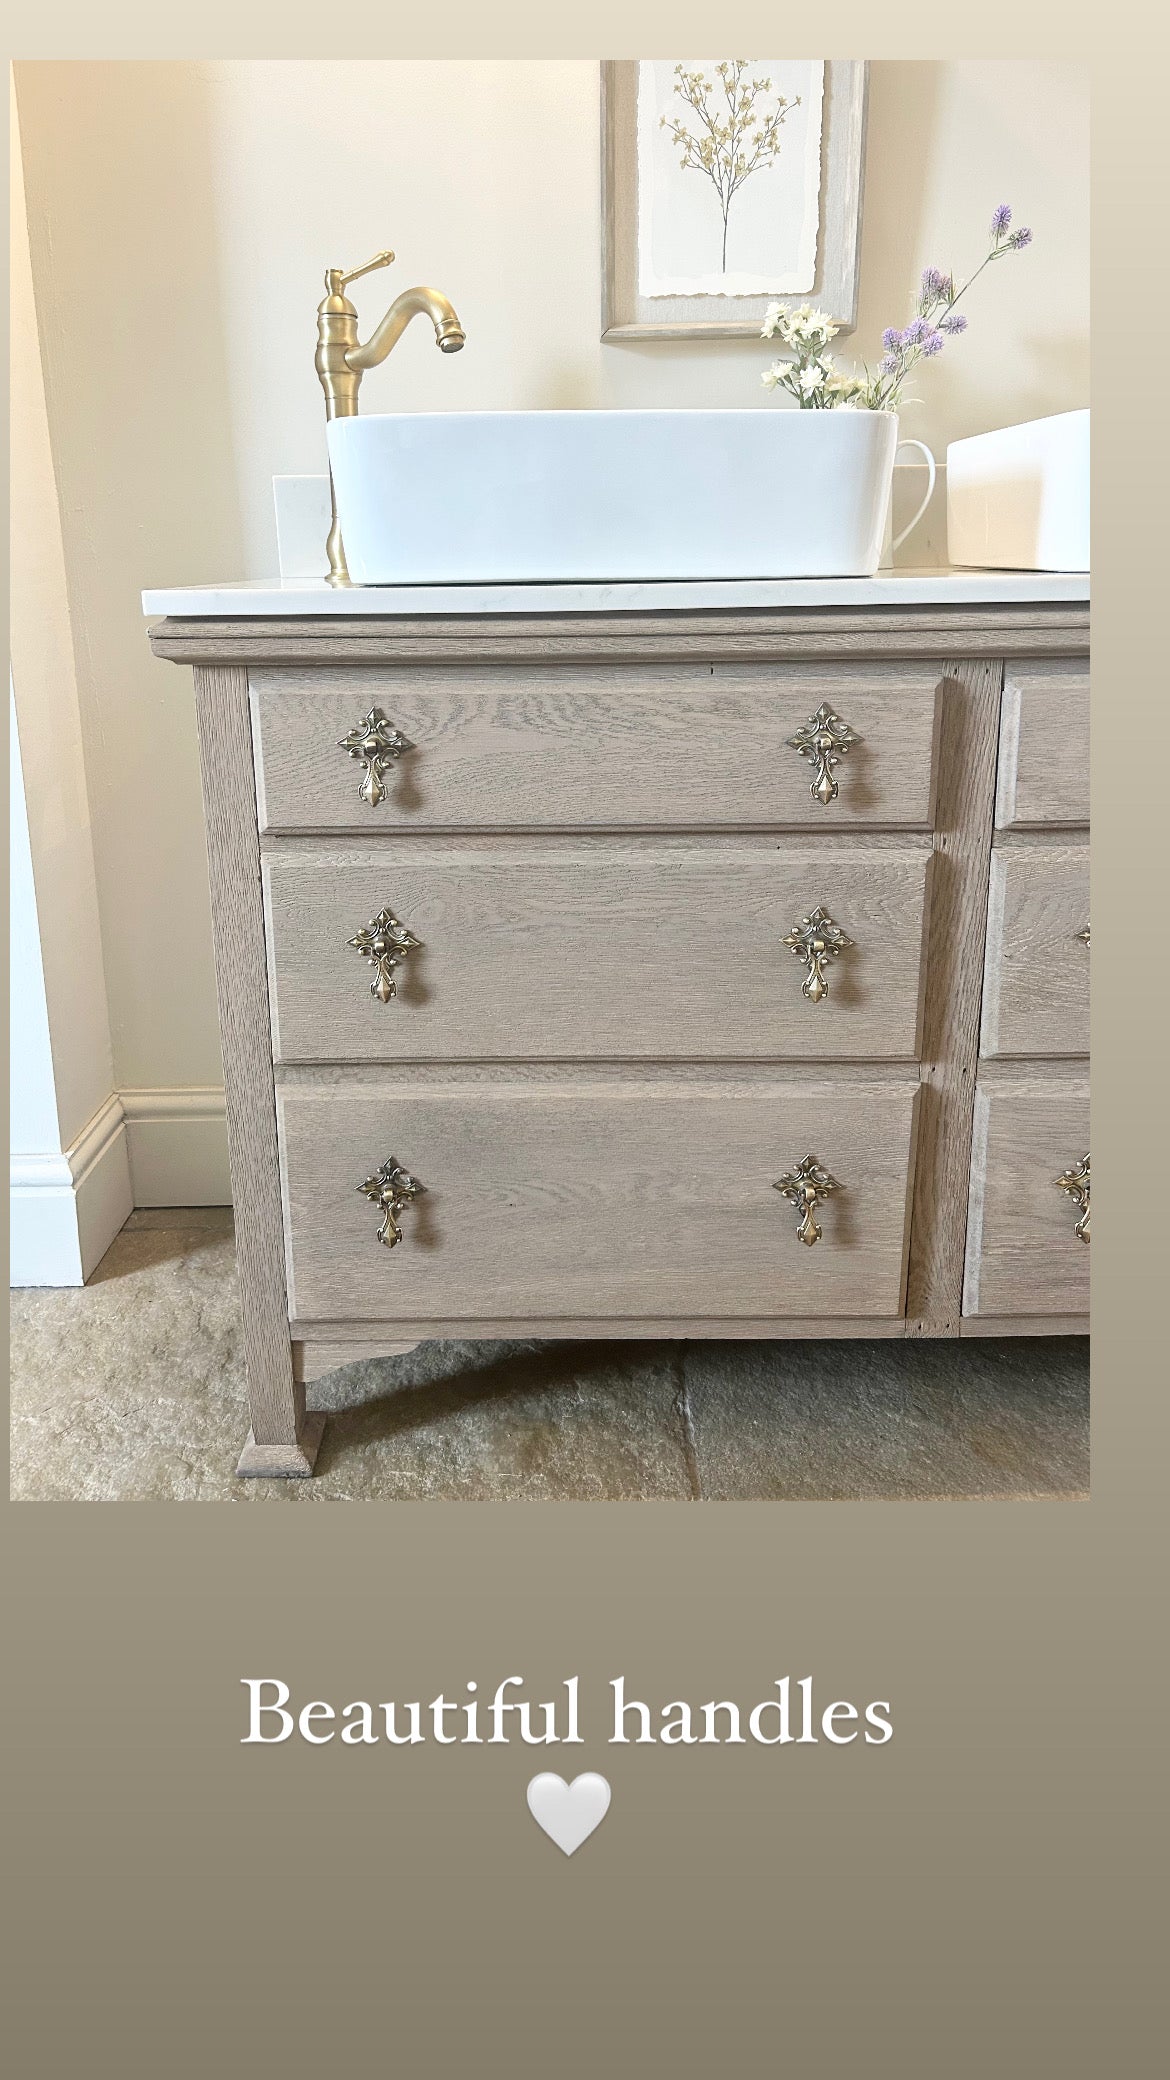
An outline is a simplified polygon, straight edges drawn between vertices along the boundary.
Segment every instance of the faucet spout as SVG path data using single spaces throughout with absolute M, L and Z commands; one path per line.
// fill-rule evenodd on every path
M 465 335 L 460 321 L 448 298 L 435 289 L 422 285 L 405 290 L 397 297 L 367 342 L 349 348 L 344 356 L 348 368 L 358 374 L 383 362 L 392 350 L 415 315 L 426 315 L 431 319 L 439 349 L 447 354 L 459 351 L 465 343 Z

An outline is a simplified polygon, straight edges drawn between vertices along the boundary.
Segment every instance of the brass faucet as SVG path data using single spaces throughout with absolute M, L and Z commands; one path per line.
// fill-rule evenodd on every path
M 368 340 L 359 344 L 356 308 L 343 292 L 350 283 L 370 272 L 392 264 L 395 254 L 387 249 L 354 271 L 326 270 L 326 297 L 318 307 L 318 341 L 314 363 L 325 395 L 327 420 L 357 415 L 361 374 L 385 360 L 414 316 L 424 314 L 431 318 L 440 351 L 455 353 L 465 344 L 465 334 L 455 311 L 447 298 L 435 289 L 423 286 L 408 289 L 396 298 Z M 330 584 L 349 584 L 331 470 L 331 524 L 327 542 Z

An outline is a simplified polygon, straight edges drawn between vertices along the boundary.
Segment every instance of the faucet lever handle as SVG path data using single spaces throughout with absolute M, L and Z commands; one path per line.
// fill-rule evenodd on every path
M 329 269 L 326 273 L 326 287 L 330 295 L 339 295 L 348 284 L 369 273 L 387 266 L 394 262 L 395 256 L 394 252 L 388 249 L 379 252 L 370 260 L 352 271 L 346 272 L 339 269 Z

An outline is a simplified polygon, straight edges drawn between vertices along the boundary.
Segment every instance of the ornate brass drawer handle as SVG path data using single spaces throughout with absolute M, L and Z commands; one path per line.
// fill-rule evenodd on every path
M 413 747 L 410 742 L 389 720 L 380 708 L 373 706 L 339 743 L 338 748 L 346 749 L 351 757 L 363 762 L 365 768 L 358 792 L 360 798 L 372 807 L 377 807 L 385 797 L 387 790 L 384 777 L 396 760 Z
M 838 797 L 839 789 L 834 774 L 842 756 L 854 745 L 864 740 L 826 703 L 822 703 L 813 716 L 787 740 L 789 747 L 794 748 L 816 768 L 809 792 L 825 806 Z
M 1080 1217 L 1075 1224 L 1074 1233 L 1087 1246 L 1090 1242 L 1090 1156 L 1087 1151 L 1078 1164 L 1055 1179 L 1056 1186 L 1068 1193 L 1081 1210 Z
M 392 1249 L 402 1238 L 402 1230 L 397 1217 L 405 1207 L 424 1192 L 426 1188 L 400 1165 L 395 1158 L 390 1158 L 357 1189 L 380 1207 L 384 1218 L 376 1236 L 379 1242 Z
M 823 906 L 818 906 L 811 914 L 792 927 L 782 941 L 806 967 L 807 973 L 801 987 L 802 995 L 815 1005 L 828 995 L 829 985 L 824 972 L 826 964 L 836 959 L 842 951 L 853 947 L 854 943 L 835 922 Z
M 346 943 L 366 959 L 376 973 L 369 986 L 371 995 L 384 1004 L 397 995 L 394 971 L 412 950 L 420 947 L 422 943 L 395 915 L 390 907 L 385 907 Z
M 796 1230 L 798 1240 L 812 1247 L 821 1237 L 822 1230 L 815 1218 L 815 1207 L 833 1192 L 842 1188 L 814 1155 L 808 1154 L 788 1173 L 774 1183 L 774 1187 L 796 1205 L 800 1215 Z

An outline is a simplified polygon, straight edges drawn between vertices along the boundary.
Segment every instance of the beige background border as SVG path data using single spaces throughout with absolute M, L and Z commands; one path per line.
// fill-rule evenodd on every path
M 6 1954 L 20 1995 L 3 2046 L 20 2077 L 396 2071 L 411 2075 L 745 2074 L 795 2068 L 814 2076 L 1135 2075 L 1151 2070 L 1165 1881 L 1152 1827 L 1166 1704 L 1156 1566 L 1165 1512 L 1166 971 L 1164 558 L 1163 247 L 1152 200 L 1165 175 L 1164 61 L 1115 9 L 1097 68 L 1097 569 L 1095 575 L 1096 1062 L 1095 1455 L 1091 1504 L 636 1505 L 362 1509 L 8 1507 L 3 1519 L 13 1929 Z M 892 1698 L 897 1735 L 884 1750 L 574 1749 L 612 1777 L 611 1817 L 575 1860 L 560 1859 L 522 1810 L 532 1756 L 522 1749 L 241 1749 L 240 1675 L 279 1672 L 303 1695 L 422 1695 L 522 1672 L 536 1696 L 573 1671 L 596 1697 L 618 1672 L 651 1699 L 763 1696 L 777 1675 L 812 1673 L 829 1696 Z M 72 55 L 320 48 L 320 12 L 289 6 L 269 32 L 237 0 L 164 27 L 156 8 L 107 11 L 41 14 L 17 54 L 46 56 L 53 26 Z M 595 8 L 588 40 L 619 56 L 681 37 L 703 8 Z M 1007 56 L 1078 47 L 1069 10 L 984 9 L 979 34 Z M 871 10 L 837 9 L 834 40 L 878 55 L 939 54 L 944 27 L 935 9 L 900 10 L 898 48 L 876 44 Z M 499 8 L 491 48 L 546 55 L 553 32 Z M 351 47 L 407 49 L 405 28 L 358 6 L 346 18 Z M 441 26 L 450 50 L 483 47 L 483 11 L 464 34 L 452 0 Z

